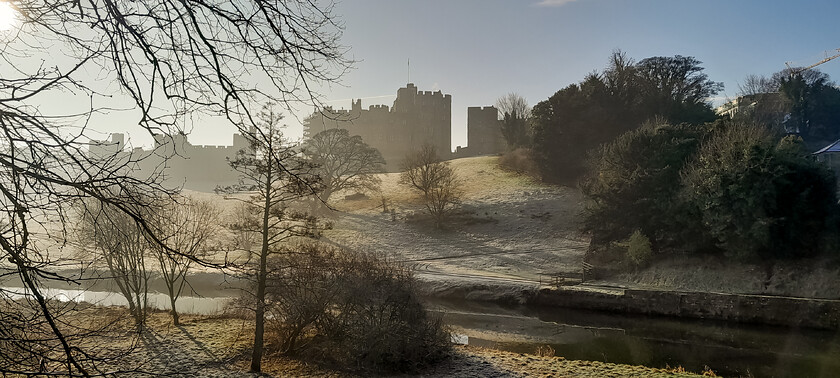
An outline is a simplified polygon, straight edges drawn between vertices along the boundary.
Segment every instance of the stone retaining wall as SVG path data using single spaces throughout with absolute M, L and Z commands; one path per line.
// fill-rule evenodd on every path
M 608 311 L 707 319 L 831 329 L 840 329 L 840 300 L 830 300 L 786 297 L 694 292 L 624 289 L 610 289 L 578 287 L 562 287 L 558 289 L 541 289 L 530 303 L 539 305 L 569 307 Z

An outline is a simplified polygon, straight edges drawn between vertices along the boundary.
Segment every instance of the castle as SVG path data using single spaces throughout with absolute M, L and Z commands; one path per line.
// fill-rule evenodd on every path
M 110 135 L 110 141 L 90 141 L 88 153 L 93 157 L 116 159 L 129 162 L 136 177 L 144 178 L 159 172 L 163 172 L 162 183 L 167 186 L 182 186 L 186 189 L 209 192 L 216 187 L 237 184 L 240 175 L 229 166 L 228 159 L 234 158 L 237 152 L 248 147 L 248 140 L 240 134 L 233 134 L 233 146 L 199 146 L 190 144 L 184 134 L 166 135 L 154 135 L 154 150 L 145 150 L 140 147 L 125 152 L 125 136 L 119 132 Z
M 319 132 L 331 128 L 344 128 L 349 130 L 351 135 L 359 135 L 369 145 L 379 150 L 386 162 L 386 170 L 390 172 L 399 171 L 401 162 L 407 153 L 417 149 L 424 143 L 429 143 L 437 148 L 439 154 L 444 159 L 502 153 L 505 148 L 496 107 L 468 107 L 468 147 L 457 147 L 455 153 L 451 153 L 451 95 L 435 91 L 420 91 L 410 82 L 406 87 L 398 89 L 396 99 L 391 107 L 384 105 L 372 105 L 363 110 L 361 100 L 353 100 L 351 110 L 335 110 L 328 107 L 309 116 L 304 122 L 304 138 L 308 139 Z M 163 184 L 199 191 L 211 191 L 217 186 L 233 185 L 239 181 L 239 174 L 228 166 L 227 160 L 234 157 L 237 152 L 248 147 L 248 140 L 240 134 L 233 134 L 233 144 L 229 146 L 199 146 L 190 144 L 184 134 L 154 136 L 155 145 L 152 150 L 136 149 L 125 151 L 125 136 L 114 132 L 107 141 L 90 141 L 88 153 L 94 157 L 131 161 L 136 177 L 147 177 L 158 172 L 163 172 Z
M 468 139 L 470 146 L 466 148 L 459 147 L 454 155 L 451 151 L 451 95 L 443 94 L 439 91 L 419 91 L 413 83 L 409 83 L 404 87 L 398 89 L 396 98 L 391 108 L 386 105 L 372 105 L 363 110 L 361 100 L 353 100 L 350 110 L 336 110 L 330 107 L 316 111 L 304 121 L 304 138 L 308 139 L 319 132 L 332 128 L 343 128 L 349 130 L 351 135 L 359 135 L 369 145 L 379 150 L 386 162 L 386 171 L 395 172 L 399 170 L 401 162 L 408 152 L 418 149 L 423 143 L 428 143 L 436 147 L 441 157 L 445 159 L 460 157 L 499 153 L 503 151 L 503 145 L 496 107 L 468 107 Z
M 468 147 L 458 147 L 455 153 L 455 157 L 463 157 L 494 154 L 498 154 L 504 152 L 506 148 L 506 143 L 501 131 L 501 124 L 498 118 L 498 110 L 493 106 L 488 106 L 484 107 L 468 107 L 467 112 L 467 133 Z

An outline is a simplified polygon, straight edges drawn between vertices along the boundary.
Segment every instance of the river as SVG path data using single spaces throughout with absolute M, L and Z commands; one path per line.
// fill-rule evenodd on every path
M 552 347 L 556 355 L 569 359 L 590 360 L 657 367 L 682 367 L 689 371 L 700 372 L 707 366 L 719 375 L 766 377 L 835 377 L 840 371 L 840 333 L 827 331 L 697 320 L 618 314 L 560 308 L 509 307 L 477 302 L 457 302 L 429 299 L 427 303 L 431 312 L 442 315 L 461 343 L 522 353 L 534 353 L 540 348 Z M 106 306 L 127 304 L 125 299 L 117 293 L 106 291 L 63 289 L 47 289 L 46 296 L 64 301 L 86 302 Z M 215 297 L 182 296 L 178 301 L 179 312 L 209 315 L 222 312 L 231 292 L 214 291 Z M 150 304 L 156 309 L 169 309 L 169 301 L 165 294 L 150 293 Z M 12 296 L 25 296 L 23 288 L 3 287 Z
M 702 372 L 707 366 L 719 375 L 729 376 L 780 377 L 837 377 L 840 369 L 840 333 L 828 331 L 700 320 L 694 320 L 609 313 L 561 308 L 504 307 L 485 303 L 455 303 L 432 299 L 430 306 L 431 310 L 442 314 L 445 321 L 470 345 L 494 348 L 521 353 L 535 353 L 538 347 L 551 346 L 557 355 L 569 359 L 594 360 L 662 368 L 681 366 L 689 371 Z

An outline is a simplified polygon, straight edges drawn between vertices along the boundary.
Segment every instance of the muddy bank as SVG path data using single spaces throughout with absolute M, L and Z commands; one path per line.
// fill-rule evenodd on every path
M 489 302 L 506 305 L 525 305 L 533 303 L 539 292 L 539 284 L 523 281 L 494 279 L 486 277 L 482 278 L 478 277 L 443 276 L 438 274 L 422 274 L 415 274 L 418 284 L 418 290 L 421 296 L 435 298 L 459 301 L 484 302 Z
M 221 273 L 217 271 L 198 271 L 189 273 L 187 286 L 182 293 L 185 296 L 193 296 L 210 298 L 231 297 L 239 296 L 242 289 L 247 287 L 248 282 L 238 277 Z M 65 269 L 55 271 L 57 277 L 63 277 L 64 279 L 43 280 L 41 283 L 43 288 L 66 290 L 77 290 L 97 292 L 119 292 L 119 288 L 113 281 L 111 273 L 104 269 L 72 270 Z M 5 269 L 0 269 L 0 275 L 6 276 L 0 286 L 24 288 L 24 286 L 20 279 L 13 270 Z M 149 281 L 149 293 L 167 293 L 166 285 L 157 272 L 153 272 Z

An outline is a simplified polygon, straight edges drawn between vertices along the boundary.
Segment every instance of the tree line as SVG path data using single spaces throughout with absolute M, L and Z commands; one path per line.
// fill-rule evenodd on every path
M 529 109 L 522 97 L 512 93 L 499 99 L 501 129 L 510 150 L 500 162 L 527 171 L 526 162 L 544 181 L 579 185 L 589 199 L 584 216 L 584 230 L 592 235 L 590 254 L 614 257 L 640 265 L 659 253 L 682 252 L 719 254 L 742 260 L 803 257 L 832 251 L 838 235 L 836 185 L 833 173 L 809 153 L 840 137 L 840 91 L 827 75 L 817 70 L 786 69 L 770 76 L 749 75 L 740 86 L 738 101 L 731 103 L 727 116 L 716 115 L 709 99 L 720 92 L 723 85 L 709 79 L 697 58 L 680 56 L 646 58 L 637 62 L 618 50 L 611 55 L 607 69 L 587 75 L 581 82 L 567 86 Z

